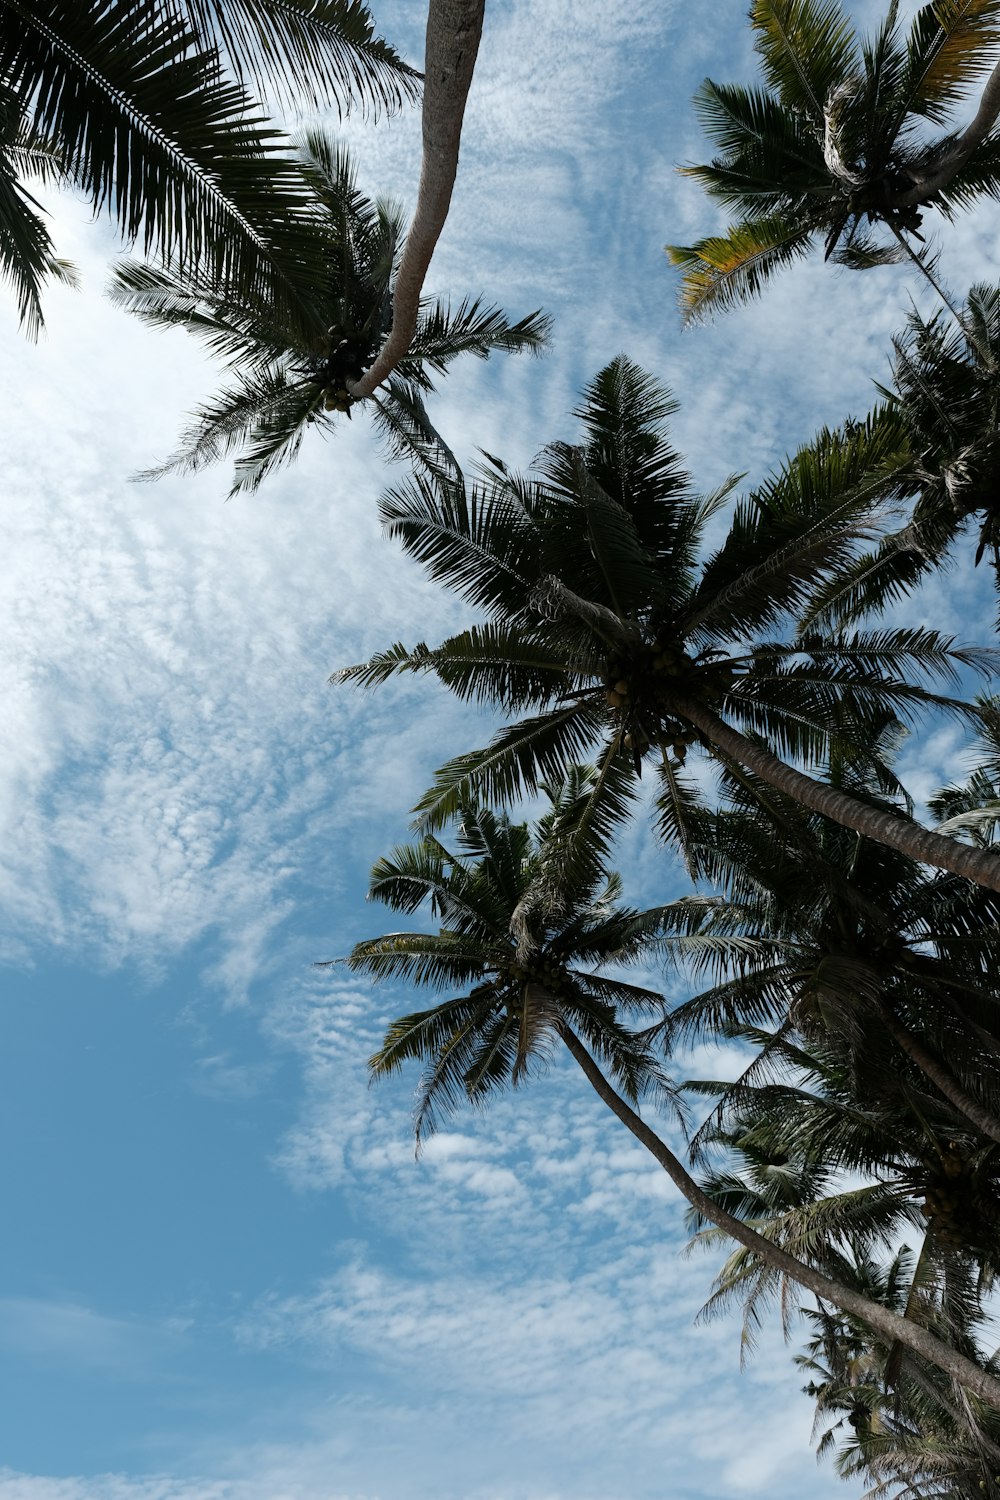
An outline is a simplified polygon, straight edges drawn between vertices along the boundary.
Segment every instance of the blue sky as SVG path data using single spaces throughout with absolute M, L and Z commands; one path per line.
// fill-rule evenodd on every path
M 46 339 L 26 346 L 6 305 L 0 380 L 6 419 L 0 590 L 0 958 L 2 964 L 0 1332 L 0 1500 L 650 1500 L 655 1497 L 832 1495 L 839 1487 L 807 1447 L 811 1413 L 776 1331 L 741 1376 L 737 1321 L 694 1325 L 711 1280 L 711 1262 L 685 1256 L 682 1208 L 644 1157 L 561 1067 L 481 1118 L 456 1118 L 415 1163 L 409 1129 L 412 1078 L 370 1092 L 363 1065 L 387 1019 L 412 999 L 315 966 L 389 920 L 362 900 L 370 863 L 406 835 L 407 811 L 445 755 L 480 742 L 485 724 L 427 683 L 405 683 L 371 697 L 326 685 L 329 672 L 394 639 L 434 639 L 463 618 L 377 531 L 376 496 L 392 479 L 359 415 L 334 443 L 306 442 L 299 463 L 253 496 L 225 504 L 226 471 L 138 487 L 127 476 L 170 451 L 187 410 L 213 387 L 213 370 L 190 343 L 133 326 L 99 297 L 114 243 L 72 200 L 51 203 L 61 249 L 82 267 L 85 291 L 50 294 Z M 759 475 L 820 423 L 863 411 L 915 288 L 902 270 L 853 277 L 810 262 L 782 279 L 762 304 L 681 334 L 662 245 L 708 232 L 719 219 L 673 168 L 702 149 L 688 99 L 703 76 L 746 77 L 752 65 L 741 3 L 713 6 L 713 17 L 664 2 L 491 0 L 453 209 L 429 278 L 434 292 L 484 293 L 516 316 L 543 305 L 557 320 L 549 356 L 455 370 L 434 408 L 439 428 L 463 456 L 480 446 L 524 465 L 547 439 L 573 436 L 571 410 L 582 382 L 622 349 L 669 382 L 682 402 L 674 436 L 706 490 L 734 470 Z M 365 187 L 413 202 L 420 126 L 415 114 L 378 128 L 347 122 Z M 990 588 L 965 560 L 900 614 L 982 642 L 992 629 Z M 941 239 L 945 275 L 961 291 L 992 266 L 999 214 L 984 208 Z M 680 888 L 677 866 L 635 827 L 620 851 L 630 893 L 646 901 Z M 909 742 L 902 769 L 919 794 L 960 769 L 961 736 L 945 727 Z M 422 6 L 404 0 L 378 18 L 409 56 L 418 56 Z M 727 1060 L 695 1056 L 684 1065 L 701 1074 Z

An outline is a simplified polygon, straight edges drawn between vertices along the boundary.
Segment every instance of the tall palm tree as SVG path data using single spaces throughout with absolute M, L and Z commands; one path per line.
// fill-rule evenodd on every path
M 822 1309 L 801 1309 L 813 1329 L 804 1353 L 795 1362 L 810 1378 L 804 1390 L 816 1404 L 814 1434 L 826 1425 L 817 1446 L 817 1458 L 833 1452 L 837 1471 L 844 1479 L 862 1478 L 870 1484 L 865 1500 L 890 1494 L 927 1496 L 927 1500 L 994 1500 L 1000 1489 L 996 1474 L 1000 1452 L 1000 1434 L 995 1413 L 958 1395 L 929 1368 L 879 1346 L 856 1320 Z M 903 1247 L 886 1266 L 865 1256 L 855 1260 L 858 1282 L 889 1306 L 902 1310 L 920 1291 L 913 1254 Z
M 899 23 L 897 0 L 890 0 L 885 19 L 872 38 L 860 39 L 838 0 L 754 0 L 749 11 L 764 83 L 755 87 L 706 82 L 694 101 L 703 125 L 720 153 L 710 162 L 682 169 L 739 218 L 726 232 L 687 246 L 668 246 L 668 256 L 682 269 L 681 306 L 688 317 L 700 317 L 756 295 L 776 272 L 823 242 L 827 258 L 849 267 L 864 268 L 908 257 L 920 260 L 909 239 L 918 238 L 922 214 L 932 206 L 948 218 L 979 196 L 995 196 L 1000 186 L 1000 137 L 995 129 L 1000 106 L 1000 4 L 995 0 L 937 0 L 920 8 L 904 36 Z M 962 131 L 952 123 L 969 90 L 992 68 L 973 121 Z
M 314 284 L 308 319 L 292 323 L 255 298 L 217 286 L 211 276 L 181 275 L 130 262 L 117 267 L 111 286 L 111 298 L 154 328 L 183 327 L 224 358 L 233 382 L 197 411 L 176 455 L 143 477 L 196 470 L 237 449 L 235 480 L 230 494 L 257 487 L 265 476 L 295 455 L 309 424 L 329 433 L 339 412 L 351 416 L 350 386 L 372 360 L 391 322 L 397 269 L 407 236 L 400 208 L 383 200 L 371 201 L 357 187 L 355 169 L 346 151 L 316 129 L 304 135 L 301 152 L 304 175 L 320 208 L 325 260 L 322 279 Z M 512 324 L 501 309 L 466 299 L 457 308 L 425 299 L 409 354 L 368 403 L 376 425 L 394 455 L 435 456 L 454 471 L 455 461 L 429 421 L 422 397 L 434 389 L 433 377 L 464 353 L 484 358 L 494 351 L 540 351 L 546 343 L 551 320 L 537 311 Z
M 646 1032 L 627 1023 L 633 1018 L 646 1021 L 662 1012 L 662 997 L 594 966 L 627 962 L 649 949 L 663 923 L 661 910 L 638 912 L 619 906 L 619 882 L 603 873 L 602 840 L 591 833 L 593 773 L 575 768 L 563 783 L 547 788 L 552 806 L 532 829 L 466 803 L 454 849 L 434 837 L 396 850 L 374 867 L 369 895 L 408 915 L 426 904 L 440 925 L 438 932 L 394 932 L 358 943 L 346 962 L 379 979 L 402 979 L 453 994 L 433 1007 L 394 1020 L 369 1064 L 375 1077 L 386 1076 L 414 1059 L 425 1064 L 415 1119 L 418 1140 L 435 1125 L 437 1113 L 467 1101 L 483 1106 L 495 1092 L 528 1078 L 533 1063 L 562 1043 L 602 1099 L 665 1170 L 694 1208 L 773 1269 L 866 1321 L 931 1361 L 1000 1410 L 1000 1382 L 922 1326 L 876 1304 L 763 1236 L 706 1194 L 636 1110 L 642 1097 L 674 1102 L 674 1090 L 649 1045 Z
M 0 143 L 0 272 L 14 283 L 23 323 L 34 333 L 41 323 L 41 291 L 46 277 L 59 269 L 42 212 L 24 184 L 40 173 L 56 173 L 87 195 L 95 210 L 111 213 L 125 239 L 184 271 L 196 270 L 242 292 L 276 303 L 290 316 L 310 304 L 310 286 L 322 276 L 322 245 L 314 231 L 310 190 L 286 142 L 248 92 L 244 82 L 269 83 L 283 100 L 292 92 L 310 104 L 349 103 L 351 94 L 390 108 L 414 93 L 415 76 L 389 46 L 374 36 L 369 11 L 359 0 L 10 0 L 0 0 Z
M 843 1037 L 856 1070 L 859 1098 L 874 1087 L 890 1094 L 907 1060 L 954 1113 L 954 1127 L 1000 1145 L 1000 1000 L 995 991 L 1000 960 L 1000 903 L 996 894 L 948 874 L 932 873 L 903 855 L 824 820 L 744 776 L 724 776 L 729 807 L 698 815 L 698 872 L 727 895 L 700 899 L 689 914 L 678 908 L 678 924 L 697 929 L 692 937 L 682 931 L 670 941 L 674 957 L 723 971 L 713 987 L 678 1006 L 668 1021 L 671 1038 L 715 1035 L 720 1027 L 777 1026 L 806 1038 Z M 876 805 L 892 806 L 850 765 L 833 768 L 833 781 Z
M 973 528 L 978 532 L 975 562 L 989 556 L 1000 588 L 1000 286 L 977 284 L 954 319 L 942 313 L 928 319 L 913 311 L 904 336 L 895 339 L 891 387 L 879 388 L 888 403 L 879 410 L 883 418 L 902 425 L 910 455 L 910 488 L 914 498 L 904 526 L 884 537 L 875 550 L 861 554 L 847 571 L 824 582 L 810 609 L 811 619 L 844 620 L 901 596 L 932 568 L 947 562 L 961 534 Z
M 797 769 L 789 758 L 815 767 L 833 743 L 849 743 L 860 757 L 887 712 L 909 719 L 935 705 L 973 718 L 982 712 L 909 681 L 906 674 L 952 674 L 958 665 L 987 670 L 992 654 L 958 647 L 931 630 L 882 630 L 767 637 L 801 607 L 817 578 L 849 563 L 872 522 L 875 498 L 892 492 L 900 459 L 889 424 L 856 426 L 848 433 L 826 433 L 737 505 L 727 538 L 714 553 L 704 556 L 704 529 L 729 492 L 697 498 L 667 437 L 665 420 L 675 408 L 667 392 L 623 356 L 601 371 L 584 394 L 582 445 L 551 444 L 528 481 L 492 458 L 471 489 L 454 472 L 417 476 L 381 501 L 386 528 L 434 577 L 462 595 L 489 618 L 434 648 L 398 644 L 338 676 L 370 686 L 403 671 L 433 672 L 454 692 L 526 716 L 501 731 L 488 747 L 458 757 L 443 767 L 417 810 L 432 827 L 472 794 L 504 803 L 600 746 L 599 799 L 608 775 L 635 777 L 651 758 L 659 779 L 658 822 L 663 836 L 684 846 L 696 793 L 680 767 L 691 744 L 742 766 L 815 811 L 926 861 L 1000 889 L 1000 860 L 870 805 Z

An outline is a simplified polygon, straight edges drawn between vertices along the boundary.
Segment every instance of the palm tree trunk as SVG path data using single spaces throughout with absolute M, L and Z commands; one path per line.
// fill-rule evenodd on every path
M 384 381 L 408 351 L 416 328 L 420 297 L 426 272 L 447 216 L 456 177 L 463 119 L 482 32 L 485 0 L 430 0 L 425 41 L 425 75 L 422 112 L 423 155 L 417 201 L 393 291 L 393 324 L 378 357 L 360 381 L 348 387 L 351 397 L 357 401 L 371 394 Z
M 947 1067 L 937 1059 L 915 1034 L 899 1021 L 888 1004 L 880 1000 L 874 1000 L 875 1009 L 889 1033 L 897 1044 L 949 1102 L 987 1138 L 1000 1144 L 1000 1120 L 965 1091 Z
M 851 1288 L 836 1281 L 798 1259 L 727 1212 L 701 1189 L 679 1160 L 643 1120 L 611 1086 L 583 1044 L 564 1021 L 556 1023 L 560 1037 L 600 1098 L 660 1165 L 690 1204 L 703 1216 L 765 1262 L 824 1300 L 855 1316 L 891 1342 L 899 1342 L 928 1363 L 935 1366 L 993 1408 L 1000 1411 L 1000 1381 L 920 1325 L 893 1312 Z
M 901 815 L 882 811 L 796 770 L 731 727 L 703 704 L 693 699 L 673 698 L 671 707 L 700 731 L 709 746 L 754 772 L 763 780 L 798 803 L 870 839 L 904 853 L 917 862 L 945 870 L 1000 893 L 1000 855 L 974 847 L 932 831 Z
M 951 149 L 930 166 L 928 171 L 914 178 L 914 185 L 905 191 L 891 196 L 890 203 L 892 207 L 907 207 L 929 202 L 933 195 L 948 184 L 992 130 L 1000 113 L 1000 64 L 996 64 L 986 84 L 975 117 Z

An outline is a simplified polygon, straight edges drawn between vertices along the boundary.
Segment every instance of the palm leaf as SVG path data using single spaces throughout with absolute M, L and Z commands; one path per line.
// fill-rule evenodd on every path
M 668 260 L 683 271 L 678 300 L 685 321 L 696 321 L 737 305 L 759 294 L 775 272 L 808 254 L 816 233 L 814 226 L 776 215 L 741 223 L 731 227 L 724 236 L 712 236 L 688 246 L 667 245 Z
M 837 0 L 753 0 L 750 10 L 751 24 L 756 34 L 755 47 L 761 59 L 765 78 L 789 108 L 803 110 L 822 130 L 826 103 L 834 91 L 858 73 L 860 61 L 853 27 Z
M 324 109 L 333 103 L 342 115 L 356 98 L 374 113 L 394 110 L 417 99 L 420 74 L 404 62 L 389 44 L 374 35 L 370 10 L 362 0 L 186 0 L 186 8 L 200 35 L 219 39 L 236 74 L 249 80 L 256 93 L 295 108 L 304 102 L 310 109 Z
M 50 0 L 41 8 L 24 0 L 3 0 L 12 22 L 0 31 L 0 73 L 20 96 L 31 100 L 33 129 L 57 142 L 67 170 L 98 210 L 110 211 L 125 238 L 183 269 L 207 266 L 217 282 L 239 288 L 243 294 L 280 305 L 291 323 L 301 320 L 323 271 L 322 248 L 307 184 L 284 139 L 255 108 L 243 90 L 221 74 L 215 49 L 203 47 L 175 12 L 136 0 Z
M 499 732 L 486 748 L 455 757 L 437 771 L 433 785 L 416 804 L 417 826 L 426 830 L 437 828 L 459 811 L 464 801 L 479 800 L 508 804 L 524 791 L 532 792 L 547 781 L 559 780 L 568 765 L 585 758 L 605 724 L 604 710 L 587 703 L 575 704 L 532 717 Z
M 1000 43 L 1000 3 L 996 0 L 935 0 L 920 8 L 913 20 L 907 47 L 907 68 L 899 90 L 903 111 L 918 114 L 938 124 L 946 123 L 950 110 L 964 99 L 971 85 L 992 65 L 987 54 Z

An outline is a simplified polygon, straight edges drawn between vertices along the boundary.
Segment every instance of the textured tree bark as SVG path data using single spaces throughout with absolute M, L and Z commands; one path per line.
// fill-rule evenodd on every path
M 986 83 L 976 115 L 951 149 L 930 165 L 927 172 L 916 178 L 913 187 L 890 197 L 890 207 L 916 206 L 929 201 L 935 193 L 947 185 L 991 131 L 1000 113 L 1000 64 L 997 64 Z
M 394 288 L 392 328 L 374 363 L 358 382 L 347 388 L 355 401 L 370 395 L 391 373 L 410 348 L 416 325 L 423 282 L 435 247 L 447 217 L 456 176 L 464 112 L 482 33 L 485 0 L 429 0 L 425 53 L 425 74 L 422 111 L 423 154 L 417 201 Z
M 778 1271 L 786 1275 L 823 1300 L 855 1315 L 890 1342 L 899 1342 L 925 1360 L 956 1380 L 960 1385 L 992 1407 L 1000 1411 L 1000 1381 L 920 1325 L 897 1314 L 805 1264 L 727 1212 L 706 1195 L 666 1145 L 610 1085 L 582 1043 L 565 1022 L 558 1023 L 560 1037 L 601 1099 L 663 1168 L 685 1198 L 703 1216 Z
M 995 891 L 1000 891 L 1000 856 L 937 833 L 899 815 L 880 811 L 799 771 L 753 743 L 698 701 L 675 697 L 670 707 L 701 731 L 707 742 L 800 804 L 879 843 L 894 848 L 918 862 L 949 871 Z

